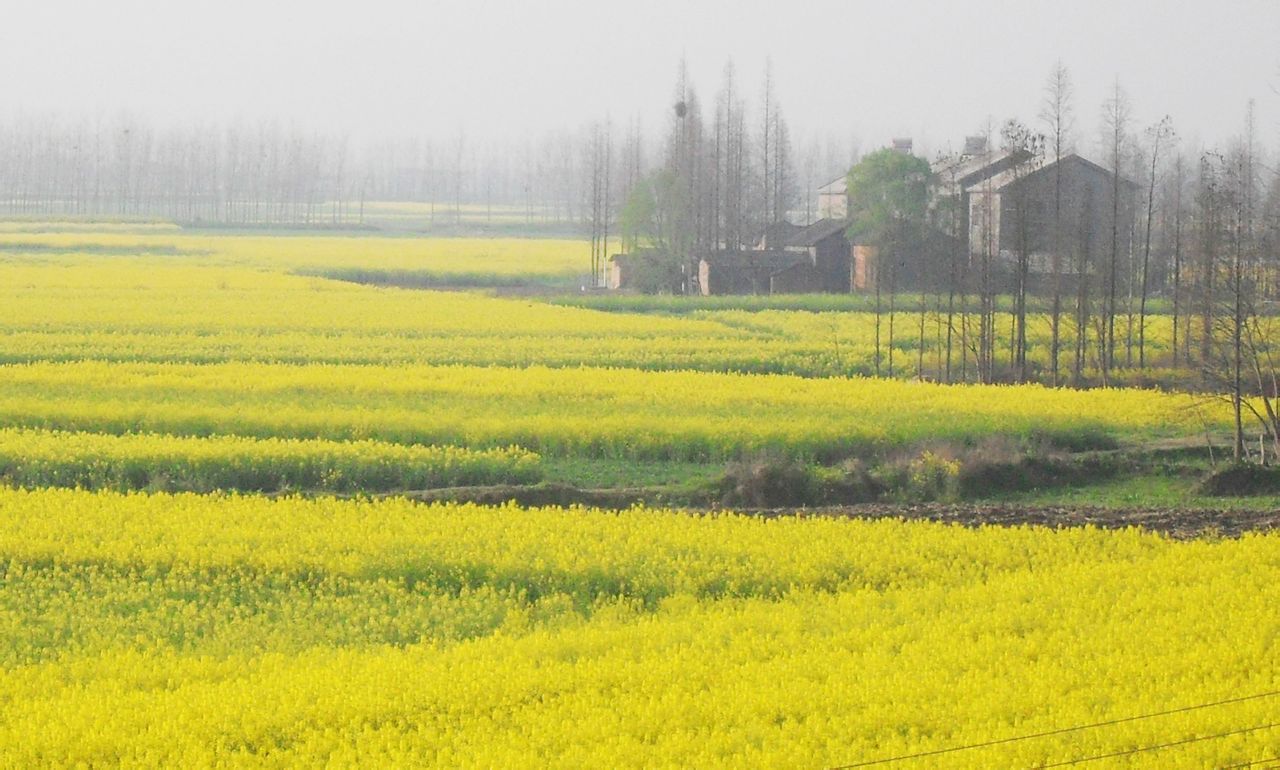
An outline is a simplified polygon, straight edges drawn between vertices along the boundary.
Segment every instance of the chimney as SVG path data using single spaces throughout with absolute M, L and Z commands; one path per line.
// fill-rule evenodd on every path
M 985 154 L 987 151 L 987 137 L 983 135 L 974 135 L 965 137 L 964 156 L 976 156 Z

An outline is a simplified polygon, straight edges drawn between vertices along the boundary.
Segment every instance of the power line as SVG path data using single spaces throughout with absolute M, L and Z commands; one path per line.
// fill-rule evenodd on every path
M 1280 726 L 1280 721 L 1266 724 L 1219 733 L 1183 739 L 1175 741 L 1104 754 L 1088 756 L 1045 765 L 1037 765 L 1034 770 L 1044 770 L 1075 765 L 1098 760 L 1121 757 L 1149 751 L 1154 751 L 1172 747 L 1180 746 L 1202 741 L 1243 734 L 1257 731 L 1273 727 Z
M 932 757 L 945 754 L 1053 736 L 1186 712 L 1272 697 L 1280 695 L 1280 690 L 1267 692 L 1182 707 L 1161 711 L 1034 733 L 982 742 L 872 760 L 832 767 L 830 770 L 849 770 L 901 761 Z
M 1252 760 L 1219 768 L 1219 770 L 1238 770 L 1241 768 L 1251 768 L 1257 765 L 1261 765 L 1265 763 L 1280 762 L 1280 755 L 1270 757 L 1262 758 Z M 1278 767 L 1275 765 L 1268 765 L 1269 768 Z

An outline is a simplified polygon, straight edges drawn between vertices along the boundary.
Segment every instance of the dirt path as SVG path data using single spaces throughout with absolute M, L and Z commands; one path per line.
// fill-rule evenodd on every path
M 1093 526 L 1110 529 L 1138 527 L 1180 539 L 1187 539 L 1209 535 L 1236 537 L 1246 532 L 1280 529 L 1280 510 L 1256 511 L 1234 510 L 1130 509 L 1072 506 L 1039 506 L 976 503 L 972 504 L 872 504 L 808 510 L 781 510 L 761 512 L 762 515 L 833 516 L 873 519 L 892 518 L 908 520 L 924 520 L 973 526 L 994 525 L 998 526 L 1031 525 L 1057 527 Z
M 817 516 L 882 519 L 924 520 L 968 526 L 1004 526 L 1031 525 L 1051 527 L 1093 526 L 1110 529 L 1138 527 L 1180 539 L 1187 539 L 1209 535 L 1236 537 L 1246 532 L 1280 529 L 1280 510 L 1231 510 L 1152 508 L 1112 508 L 1093 506 L 1049 506 L 1029 504 L 976 502 L 951 504 L 929 503 L 874 503 L 846 506 L 801 509 L 783 508 L 738 512 L 766 517 L 791 516 Z M 493 487 L 441 490 L 401 494 L 423 502 L 462 501 L 493 505 L 513 501 L 528 506 L 555 505 L 576 505 L 620 509 L 644 502 L 661 505 L 662 501 L 653 489 L 582 490 L 562 485 L 545 484 L 532 487 Z M 689 507 L 690 512 L 701 513 L 709 509 L 701 507 Z

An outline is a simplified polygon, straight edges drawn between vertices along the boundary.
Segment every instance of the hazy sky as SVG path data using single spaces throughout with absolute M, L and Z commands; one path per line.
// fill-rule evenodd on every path
M 726 61 L 733 58 L 746 94 L 756 101 L 766 56 L 771 56 L 783 108 L 796 132 L 858 137 L 865 149 L 902 134 L 934 149 L 978 128 L 989 117 L 1035 119 L 1044 78 L 1058 57 L 1073 71 L 1083 147 L 1093 147 L 1100 104 L 1116 76 L 1130 93 L 1141 125 L 1170 113 L 1183 136 L 1217 142 L 1240 130 L 1247 98 L 1256 97 L 1260 130 L 1273 145 L 1280 129 L 1280 0 L 1137 1 L 1107 0 L 908 2 L 903 0 L 758 2 L 645 0 L 481 1 L 461 2 L 212 0 L 7 0 L 0 27 L 0 113 L 131 114 L 168 123 L 269 119 L 358 135 L 512 137 L 556 127 L 574 127 L 607 113 L 621 123 L 638 113 L 651 130 L 663 125 L 670 110 L 676 64 L 684 54 L 704 102 L 714 96 Z

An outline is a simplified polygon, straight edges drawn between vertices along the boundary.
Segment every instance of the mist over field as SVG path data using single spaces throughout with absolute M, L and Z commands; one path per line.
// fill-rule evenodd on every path
M 772 59 L 780 99 L 800 136 L 833 137 L 871 149 L 896 136 L 913 136 L 929 152 L 942 150 L 993 117 L 1035 116 L 1043 74 L 1059 59 L 1072 68 L 1078 84 L 1083 135 L 1093 140 L 1096 108 L 1116 77 L 1135 97 L 1137 118 L 1145 124 L 1167 113 L 1177 118 L 1185 135 L 1215 144 L 1236 131 L 1246 99 L 1258 98 L 1260 125 L 1274 127 L 1280 111 L 1262 102 L 1279 83 L 1275 41 L 1280 38 L 1280 11 L 1272 0 L 1170 3 L 1083 0 L 1079 2 L 849 2 L 814 0 L 796 3 L 658 0 L 640 5 L 616 2 L 484 0 L 334 2 L 148 1 L 52 0 L 9 5 L 0 32 L 0 70 L 6 73 L 0 116 L 57 114 L 66 119 L 126 114 L 164 127 L 268 121 L 367 140 L 414 137 L 444 140 L 462 131 L 471 142 L 514 142 L 611 116 L 619 125 L 639 116 L 649 132 L 660 133 L 672 102 L 676 63 L 685 57 L 693 79 L 708 97 L 732 60 L 753 101 L 766 58 Z

